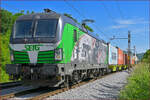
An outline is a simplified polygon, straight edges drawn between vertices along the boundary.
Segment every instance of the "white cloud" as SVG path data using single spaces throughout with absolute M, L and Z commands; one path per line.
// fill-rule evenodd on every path
M 115 21 L 116 23 L 125 25 L 138 24 L 146 24 L 150 22 L 148 21 L 147 21 L 143 18 L 135 18 L 133 19 L 119 19 Z
M 127 25 L 136 24 L 133 20 L 128 20 L 130 19 L 126 20 L 117 20 L 116 22 L 119 24 L 123 25 Z
M 114 25 L 110 27 L 114 29 L 122 28 L 126 28 L 128 26 L 126 25 Z
M 149 21 L 148 21 L 143 18 L 135 18 L 133 19 L 119 19 L 115 20 L 116 25 L 111 26 L 112 30 L 113 29 L 125 28 L 129 27 L 129 25 L 143 24 L 149 24 Z

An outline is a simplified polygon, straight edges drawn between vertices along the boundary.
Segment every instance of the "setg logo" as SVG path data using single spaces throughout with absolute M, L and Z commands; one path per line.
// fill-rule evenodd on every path
M 40 50 L 40 46 L 44 46 L 42 45 L 25 45 L 26 52 L 27 51 L 39 51 Z

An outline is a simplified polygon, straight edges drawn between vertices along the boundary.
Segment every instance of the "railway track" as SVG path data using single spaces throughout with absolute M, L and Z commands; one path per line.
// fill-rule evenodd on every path
M 5 100 L 11 98 L 12 98 L 23 95 L 31 93 L 35 91 L 39 91 L 44 89 L 46 88 L 30 88 L 32 89 L 28 88 L 30 89 L 26 89 L 19 91 L 8 93 L 0 96 L 0 100 Z
M 99 77 L 94 79 L 83 81 L 70 87 L 71 88 L 63 88 L 52 91 L 40 94 L 36 96 L 26 99 L 27 100 L 41 100 L 47 97 L 55 95 L 69 90 L 75 88 L 76 88 L 83 85 L 88 83 L 91 82 L 95 81 L 95 80 L 103 78 L 110 75 L 114 74 L 116 73 L 112 73 L 110 74 L 109 74 L 102 76 Z
M 5 89 L 18 86 L 22 85 L 22 81 L 16 81 L 14 82 L 10 82 L 4 83 L 0 83 L 0 89 Z
M 94 81 L 96 79 L 92 79 L 92 80 L 80 82 L 79 84 L 76 84 L 72 86 L 69 88 L 58 88 L 50 87 L 52 88 L 45 87 L 33 89 L 23 91 L 14 93 L 10 93 L 5 95 L 2 95 L 0 98 L 0 100 L 4 100 L 12 98 L 13 99 L 17 98 L 22 99 L 28 95 L 26 99 L 24 100 L 40 100 L 49 96 L 56 95 L 56 94 L 64 92 L 70 90 L 68 89 L 72 89 L 78 87 L 87 83 L 90 82 Z M 32 95 L 37 94 L 34 96 Z
M 64 92 L 74 88 L 76 88 L 83 85 L 88 83 L 91 82 L 96 81 L 94 80 L 100 79 L 105 77 L 116 73 L 115 71 L 114 73 L 103 75 L 105 76 L 101 76 L 93 79 L 89 79 L 84 81 L 81 81 L 80 83 L 70 86 L 72 87 L 66 88 L 46 88 L 48 87 L 38 88 L 32 89 L 21 91 L 19 92 L 6 94 L 1 96 L 0 99 L 1 100 L 5 100 L 9 98 L 21 97 L 21 98 L 25 95 L 37 94 L 35 96 L 27 97 L 26 100 L 40 100 L 45 98 L 51 96 Z

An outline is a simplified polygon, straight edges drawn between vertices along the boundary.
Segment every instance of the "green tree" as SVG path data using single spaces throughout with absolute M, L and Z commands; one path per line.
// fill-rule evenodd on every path
M 9 44 L 9 40 L 11 32 L 12 27 L 16 19 L 20 16 L 24 14 L 24 13 L 25 12 L 21 11 L 18 13 L 13 14 L 10 12 L 6 10 L 2 9 L 1 10 L 1 33 L 3 34 L 0 34 L 1 39 L 0 40 L 1 52 L 0 56 L 1 60 L 0 75 L 1 79 L 0 77 L 0 82 L 5 82 L 9 81 L 9 78 L 5 71 L 5 66 L 6 64 L 10 64 L 11 63 L 10 58 Z
M 25 13 L 29 14 L 31 13 L 27 10 L 27 12 Z
M 19 16 L 24 15 L 23 13 L 15 13 L 12 17 L 12 24 L 14 24 L 14 23 Z
M 34 14 L 34 11 L 32 11 L 31 14 Z
M 1 9 L 0 13 L 1 11 L 1 33 L 5 34 L 7 30 L 11 28 L 12 26 L 12 20 L 13 14 L 12 13 L 7 11 L 8 10 Z
M 143 62 L 146 62 L 150 63 L 150 49 L 148 50 L 147 50 L 142 59 Z
M 24 14 L 24 10 L 21 10 L 20 13 Z

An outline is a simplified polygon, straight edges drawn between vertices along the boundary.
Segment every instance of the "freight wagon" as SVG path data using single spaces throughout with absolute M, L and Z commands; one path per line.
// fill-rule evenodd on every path
M 118 65 L 118 52 L 117 47 L 115 47 L 110 44 L 108 44 L 108 56 L 109 54 L 108 61 L 109 67 L 111 70 L 112 71 L 118 71 L 119 69 L 117 65 Z
M 129 57 L 127 53 L 124 53 L 124 66 L 127 67 L 129 66 L 127 66 L 129 62 Z M 130 63 L 132 65 L 136 64 L 135 63 L 135 59 L 132 53 L 131 52 L 130 60 L 131 58 Z
M 118 52 L 118 64 L 119 70 L 122 70 L 128 67 L 127 66 L 125 63 L 125 56 L 124 58 L 125 55 L 123 51 L 124 50 L 122 50 L 118 47 L 117 46 Z
M 112 71 L 116 71 L 121 70 L 119 65 L 123 65 L 122 51 L 117 49 L 110 44 L 105 43 L 105 41 L 99 39 L 89 34 L 86 29 L 78 24 L 68 17 L 63 15 L 52 12 L 49 13 L 41 13 L 25 15 L 19 17 L 16 21 L 13 28 L 10 40 L 10 44 L 11 58 L 12 64 L 7 64 L 6 71 L 9 75 L 11 79 L 15 80 L 20 79 L 26 84 L 30 84 L 34 86 L 47 86 L 45 85 L 54 86 L 67 86 L 81 81 L 86 78 L 93 78 L 104 74 Z

